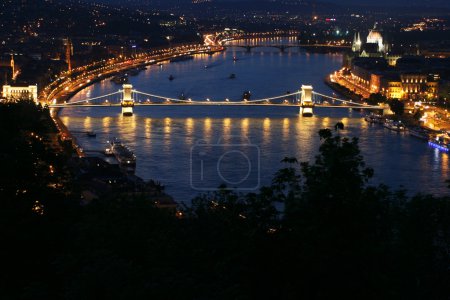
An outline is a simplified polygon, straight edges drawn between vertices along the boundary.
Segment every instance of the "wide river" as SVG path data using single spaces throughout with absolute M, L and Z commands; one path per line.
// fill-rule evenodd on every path
M 341 135 L 359 138 L 361 149 L 367 164 L 376 171 L 372 184 L 384 183 L 395 189 L 404 188 L 414 193 L 419 192 L 441 195 L 450 193 L 444 181 L 449 179 L 449 155 L 429 147 L 427 143 L 404 134 L 389 131 L 381 126 L 371 126 L 363 120 L 364 113 L 346 109 L 316 108 L 314 117 L 301 117 L 296 107 L 280 107 L 172 106 L 134 107 L 134 116 L 123 118 L 119 107 L 70 108 L 62 110 L 60 114 L 62 120 L 78 139 L 85 150 L 104 150 L 107 141 L 116 136 L 134 151 L 137 157 L 136 176 L 160 181 L 177 201 L 189 203 L 192 198 L 202 192 L 215 188 L 223 183 L 240 188 L 243 192 L 252 191 L 263 185 L 270 184 L 273 174 L 284 165 L 280 162 L 284 157 L 296 157 L 301 161 L 312 161 L 317 153 L 320 142 L 317 132 L 322 128 L 331 128 L 340 120 L 346 125 Z M 254 48 L 249 54 L 243 48 L 230 48 L 225 52 L 212 55 L 198 55 L 192 60 L 150 66 L 138 75 L 129 78 L 135 90 L 176 98 L 182 94 L 194 100 L 206 100 L 242 99 L 243 91 L 251 91 L 252 99 L 279 95 L 299 89 L 302 84 L 310 84 L 319 92 L 333 96 L 333 91 L 323 83 L 324 76 L 341 67 L 342 55 L 310 53 L 293 48 L 281 53 L 277 48 Z M 108 79 L 88 87 L 77 94 L 72 100 L 80 100 L 117 91 L 120 87 Z M 85 131 L 96 131 L 97 138 L 88 138 Z M 170 75 L 174 76 L 174 81 L 167 80 Z M 235 79 L 230 79 L 230 74 L 235 74 Z

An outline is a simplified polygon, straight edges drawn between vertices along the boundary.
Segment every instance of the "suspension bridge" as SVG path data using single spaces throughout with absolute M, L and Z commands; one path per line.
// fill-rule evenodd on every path
M 118 106 L 122 107 L 122 115 L 132 115 L 134 107 L 143 106 L 186 106 L 190 105 L 205 106 L 273 106 L 277 107 L 284 106 L 293 106 L 299 108 L 299 114 L 306 116 L 312 116 L 314 107 L 333 108 L 348 108 L 378 110 L 384 110 L 386 107 L 369 105 L 362 103 L 353 102 L 350 100 L 341 99 L 323 94 L 313 91 L 313 87 L 309 85 L 302 85 L 300 90 L 292 93 L 288 93 L 278 96 L 249 100 L 251 99 L 233 100 L 228 99 L 222 100 L 207 99 L 205 100 L 198 100 L 179 98 L 173 98 L 134 90 L 132 84 L 124 84 L 121 90 L 96 97 L 60 103 L 55 102 L 48 106 L 51 108 L 65 108 L 88 107 L 111 107 Z

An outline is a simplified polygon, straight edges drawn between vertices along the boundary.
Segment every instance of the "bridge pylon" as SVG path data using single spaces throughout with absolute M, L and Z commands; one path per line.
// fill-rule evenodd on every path
M 312 100 L 312 96 L 313 88 L 311 85 L 302 85 L 301 90 L 302 90 L 301 95 L 300 110 L 299 112 L 302 116 L 309 117 L 313 116 L 313 110 L 314 104 Z
M 122 114 L 125 116 L 129 116 L 133 115 L 134 100 L 133 99 L 132 95 L 133 91 L 132 90 L 133 86 L 130 84 L 124 84 L 123 87 L 123 95 L 121 103 L 122 110 Z

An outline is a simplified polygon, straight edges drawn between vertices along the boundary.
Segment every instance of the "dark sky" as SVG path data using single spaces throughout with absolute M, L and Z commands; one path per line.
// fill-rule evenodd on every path
M 399 6 L 415 4 L 415 5 L 434 6 L 449 6 L 449 0 L 375 0 L 377 1 L 371 0 L 325 0 L 321 2 L 327 2 L 339 4 L 354 4 L 375 5 L 380 5 Z
M 450 8 L 450 0 L 303 0 L 311 2 L 315 1 L 320 2 L 326 2 L 345 6 L 346 5 L 359 5 L 382 6 L 395 6 L 399 7 L 403 6 L 407 7 L 416 6 L 443 7 Z M 127 2 L 142 3 L 149 4 L 157 2 L 161 3 L 162 2 L 172 3 L 176 2 L 181 3 L 190 3 L 192 0 L 96 0 L 100 2 L 120 3 Z M 264 1 L 265 2 L 269 0 L 211 0 L 214 2 L 251 2 L 255 3 Z M 271 0 L 275 2 L 283 0 Z M 294 2 L 295 0 L 287 0 Z M 296 0 L 301 2 L 302 0 Z
M 325 2 L 344 5 L 348 4 L 375 5 L 385 5 L 402 6 L 407 5 L 405 6 L 410 6 L 411 4 L 429 6 L 443 6 L 441 5 L 449 6 L 450 0 L 315 0 L 318 2 Z M 212 0 L 218 2 L 241 2 L 248 1 L 253 2 L 268 1 L 266 0 Z M 139 1 L 145 1 L 149 2 L 150 0 L 136 0 Z M 308 0 L 311 2 L 314 0 Z M 290 1 L 296 1 L 292 0 Z

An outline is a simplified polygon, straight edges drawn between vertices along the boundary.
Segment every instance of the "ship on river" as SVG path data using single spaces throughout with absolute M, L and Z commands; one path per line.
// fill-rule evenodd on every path
M 134 171 L 136 167 L 136 157 L 132 151 L 125 145 L 117 139 L 115 139 L 110 143 L 111 145 L 109 149 L 110 153 L 112 153 L 118 162 L 120 166 L 125 168 L 128 171 Z

